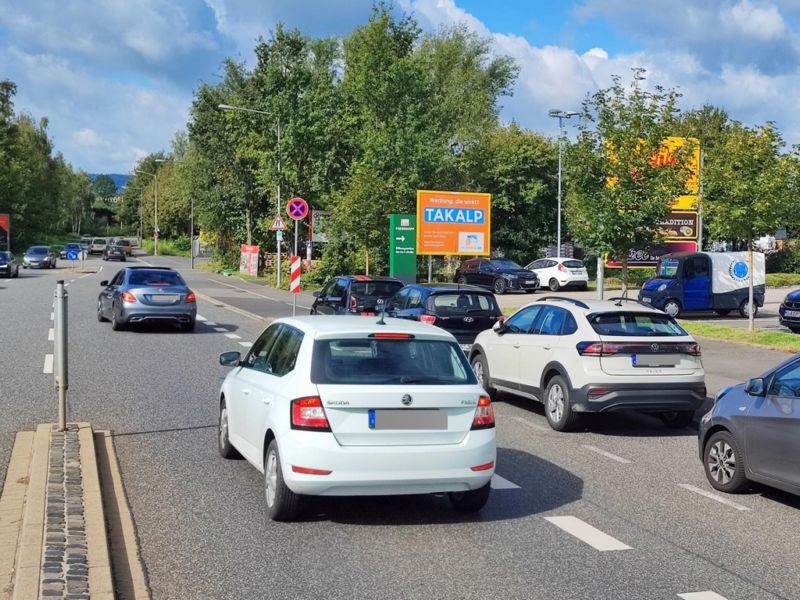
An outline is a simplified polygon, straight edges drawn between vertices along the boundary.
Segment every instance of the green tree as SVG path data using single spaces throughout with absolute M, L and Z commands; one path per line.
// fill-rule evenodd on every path
M 106 200 L 117 195 L 117 188 L 112 178 L 108 174 L 103 174 L 95 177 L 92 182 L 92 186 L 95 196 L 99 199 Z
M 630 250 L 649 247 L 659 239 L 660 229 L 658 224 L 668 215 L 671 201 L 683 192 L 687 175 L 684 158 L 692 149 L 687 145 L 675 153 L 675 160 L 662 165 L 652 159 L 661 152 L 663 140 L 675 132 L 678 92 L 656 86 L 652 92 L 638 87 L 636 83 L 641 74 L 640 69 L 635 75 L 630 90 L 626 90 L 618 77 L 614 78 L 612 86 L 598 91 L 583 103 L 579 138 L 566 150 L 567 180 L 565 211 L 571 235 L 585 246 L 601 254 L 608 253 L 622 260 L 623 294 L 627 293 L 628 258 Z

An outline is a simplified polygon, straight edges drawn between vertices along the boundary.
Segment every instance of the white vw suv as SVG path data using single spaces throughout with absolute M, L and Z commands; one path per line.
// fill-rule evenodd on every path
M 237 351 L 221 354 L 219 363 L 233 367 L 221 387 L 218 441 L 220 453 L 226 458 L 244 457 L 264 474 L 264 489 L 270 518 L 277 520 L 293 519 L 299 512 L 302 496 L 394 495 L 448 492 L 454 508 L 467 511 L 480 510 L 487 501 L 496 458 L 493 408 L 454 336 L 435 326 L 398 319 L 355 319 L 338 316 L 311 316 L 279 319 L 270 324 L 243 359 Z
M 545 297 L 516 311 L 505 321 L 479 334 L 470 352 L 470 361 L 479 380 L 490 394 L 498 390 L 544 402 L 546 419 L 554 430 L 565 431 L 574 428 L 581 414 L 631 409 L 658 414 L 669 427 L 686 427 L 707 397 L 699 344 L 668 315 L 632 300 L 613 298 L 608 301 L 585 301 L 561 297 Z

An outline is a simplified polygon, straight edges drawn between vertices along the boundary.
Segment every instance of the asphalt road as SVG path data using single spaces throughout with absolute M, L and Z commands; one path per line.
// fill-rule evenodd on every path
M 217 394 L 225 369 L 217 365 L 217 354 L 252 343 L 265 324 L 240 311 L 250 311 L 267 318 L 292 312 L 289 295 L 235 278 L 183 271 L 199 298 L 198 310 L 204 319 L 193 333 L 179 333 L 167 328 L 116 332 L 94 318 L 100 279 L 109 279 L 119 266 L 92 260 L 103 272 L 83 276 L 66 270 L 22 272 L 19 280 L 0 280 L 0 338 L 4 352 L 0 367 L 0 477 L 4 478 L 14 433 L 56 418 L 55 395 L 45 356 L 53 351 L 48 335 L 55 280 L 63 277 L 69 284 L 70 346 L 69 420 L 90 420 L 96 428 L 112 430 L 154 598 L 406 598 L 665 599 L 698 592 L 717 593 L 684 597 L 694 600 L 800 599 L 800 499 L 760 487 L 737 497 L 711 495 L 697 456 L 695 432 L 666 430 L 653 418 L 635 414 L 591 419 L 579 433 L 562 434 L 549 430 L 539 405 L 507 397 L 496 403 L 499 447 L 498 474 L 489 503 L 480 516 L 466 517 L 451 512 L 446 499 L 429 496 L 317 500 L 304 522 L 277 524 L 266 519 L 259 473 L 243 461 L 224 461 L 216 452 Z M 757 374 L 786 356 L 732 344 L 703 342 L 709 391 Z M 183 259 L 150 258 L 146 262 L 186 268 Z M 299 298 L 301 312 L 307 311 L 308 296 Z

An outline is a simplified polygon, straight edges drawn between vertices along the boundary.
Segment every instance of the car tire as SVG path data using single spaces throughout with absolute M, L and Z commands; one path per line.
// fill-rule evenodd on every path
M 27 269 L 28 267 L 27 265 L 23 265 L 23 269 Z
M 483 354 L 479 352 L 472 359 L 471 364 L 479 384 L 483 386 L 484 390 L 492 397 L 496 394 L 496 389 L 489 384 L 491 380 L 488 366 L 488 362 Z
M 467 284 L 467 280 L 464 276 L 460 276 L 456 279 L 456 283 L 463 285 Z
M 223 396 L 220 403 L 220 412 L 218 424 L 218 449 L 221 456 L 226 459 L 242 459 L 241 455 L 231 444 L 229 438 L 229 434 L 228 415 L 226 403 Z
M 681 314 L 682 310 L 682 305 L 677 299 L 671 298 L 666 301 L 664 305 L 663 312 L 672 317 L 673 318 L 677 318 Z
M 499 277 L 494 280 L 493 285 L 493 292 L 499 295 L 503 295 L 506 292 L 507 286 L 506 280 L 501 277 Z
M 18 278 L 19 276 L 19 266 L 17 266 L 15 271 L 14 278 Z
M 795 334 L 800 334 L 800 328 L 794 327 L 789 327 L 790 331 Z
M 264 489 L 268 515 L 273 521 L 289 521 L 295 519 L 301 510 L 301 496 L 291 491 L 286 484 L 283 477 L 277 441 L 273 439 L 269 445 L 264 457 Z
M 544 401 L 545 415 L 550 426 L 553 430 L 564 432 L 573 430 L 579 421 L 580 415 L 573 410 L 570 399 L 570 391 L 565 381 L 560 375 L 556 375 L 549 380 L 545 390 Z
M 109 320 L 103 316 L 100 302 L 98 302 L 97 307 L 97 318 L 98 322 L 106 322 Z
M 120 331 L 124 329 L 124 325 L 117 317 L 117 313 L 115 308 L 112 304 L 111 313 L 111 324 L 112 330 L 116 331 Z
M 747 308 L 749 304 L 749 300 L 745 298 L 740 304 L 738 309 L 739 313 L 742 318 L 748 318 L 748 312 Z M 753 305 L 753 317 L 755 318 L 758 313 L 758 307 L 754 300 Z
M 749 483 L 745 474 L 745 456 L 732 435 L 727 431 L 723 430 L 715 433 L 708 439 L 704 447 L 703 458 L 704 469 L 709 482 L 714 489 L 728 493 L 737 493 L 743 491 Z
M 559 283 L 555 278 L 551 278 L 549 281 L 548 285 L 549 289 L 553 292 L 557 292 L 560 288 L 560 284 Z
M 195 320 L 191 320 L 191 321 L 187 323 L 183 323 L 180 325 L 181 331 L 186 332 L 192 332 L 195 330 L 195 326 L 196 324 Z
M 714 312 L 718 315 L 723 317 L 728 315 L 731 311 L 731 309 L 715 309 Z
M 448 497 L 451 504 L 454 509 L 460 512 L 476 512 L 482 509 L 487 502 L 491 491 L 490 482 L 487 482 L 485 485 L 477 489 L 461 492 L 449 492 Z
M 694 415 L 694 411 L 669 411 L 665 412 L 659 413 L 659 417 L 666 426 L 673 429 L 682 429 L 691 425 Z
M 535 288 L 531 289 L 526 289 L 525 292 L 527 294 L 535 294 L 536 290 Z

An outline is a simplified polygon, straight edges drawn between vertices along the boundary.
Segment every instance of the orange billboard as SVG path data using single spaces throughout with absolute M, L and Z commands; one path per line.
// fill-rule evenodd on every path
M 491 216 L 491 194 L 463 192 L 419 190 L 417 194 L 417 255 L 455 255 L 490 256 Z

